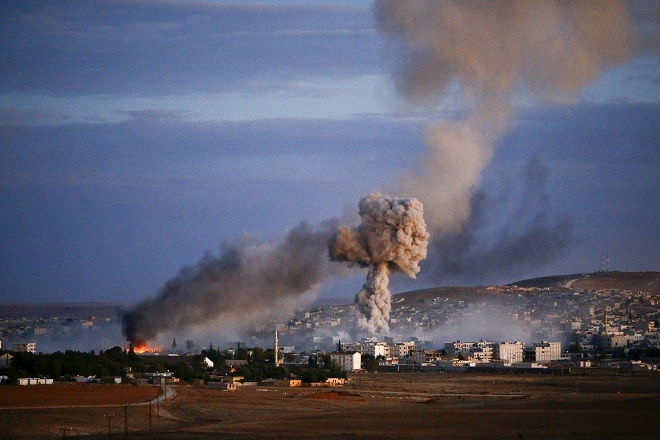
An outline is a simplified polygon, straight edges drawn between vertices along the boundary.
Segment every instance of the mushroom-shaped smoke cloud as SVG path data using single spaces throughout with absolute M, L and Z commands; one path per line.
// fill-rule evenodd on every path
M 420 269 L 418 263 L 426 257 L 429 237 L 423 217 L 423 205 L 415 198 L 396 198 L 385 196 L 379 193 L 371 193 L 359 201 L 359 212 L 362 222 L 357 228 L 339 227 L 330 247 L 330 257 L 336 261 L 345 261 L 370 267 L 364 287 L 356 296 L 355 300 L 361 313 L 358 324 L 370 333 L 381 333 L 389 331 L 390 293 L 388 289 L 388 278 L 390 270 L 397 270 L 414 279 Z

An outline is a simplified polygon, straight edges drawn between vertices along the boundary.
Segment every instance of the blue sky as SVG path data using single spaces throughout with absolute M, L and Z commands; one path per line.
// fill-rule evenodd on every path
M 404 58 L 400 41 L 378 30 L 370 2 L 340 1 L 251 2 L 141 1 L 7 1 L 0 6 L 0 297 L 1 301 L 134 301 L 153 294 L 185 265 L 198 261 L 204 252 L 247 236 L 266 241 L 277 240 L 302 220 L 315 224 L 356 211 L 357 200 L 370 191 L 389 192 L 401 172 L 414 169 L 425 151 L 423 132 L 426 122 L 462 111 L 461 98 L 450 90 L 432 106 L 414 107 L 399 96 L 392 76 Z M 657 38 L 657 4 L 641 2 L 631 13 L 641 32 L 638 51 L 625 63 L 606 69 L 571 102 L 548 104 L 518 100 L 512 123 L 496 144 L 493 157 L 472 192 L 484 195 L 470 225 L 475 231 L 466 265 L 482 254 L 474 249 L 502 249 L 511 243 L 511 217 L 522 223 L 531 211 L 545 225 L 544 232 L 565 231 L 563 243 L 533 248 L 535 255 L 504 268 L 498 264 L 498 252 L 487 252 L 495 261 L 478 270 L 424 270 L 417 281 L 393 278 L 393 290 L 459 284 L 505 283 L 534 276 L 597 270 L 603 253 L 610 255 L 611 269 L 636 271 L 660 270 L 660 85 Z M 320 286 L 321 297 L 351 297 L 360 287 L 365 273 L 356 271 L 354 276 Z M 531 170 L 540 170 L 534 193 L 524 187 Z

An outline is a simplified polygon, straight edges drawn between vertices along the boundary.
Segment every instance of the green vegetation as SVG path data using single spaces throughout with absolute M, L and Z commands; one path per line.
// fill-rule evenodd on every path
M 19 377 L 46 377 L 58 380 L 72 380 L 76 376 L 93 376 L 102 381 L 111 382 L 113 377 L 122 377 L 124 383 L 132 381 L 128 373 L 140 374 L 162 372 L 168 370 L 176 377 L 183 381 L 189 382 L 198 379 L 210 379 L 211 375 L 233 375 L 245 377 L 245 381 L 260 381 L 266 379 L 300 378 L 305 382 L 314 382 L 323 381 L 329 377 L 345 377 L 345 373 L 330 363 L 329 355 L 320 359 L 324 368 L 319 368 L 319 363 L 316 359 L 308 365 L 275 366 L 275 358 L 273 349 L 264 349 L 259 347 L 249 348 L 241 347 L 232 352 L 217 350 L 212 348 L 204 350 L 197 356 L 164 356 L 138 355 L 132 350 L 116 346 L 100 353 L 73 351 L 57 352 L 49 354 L 35 354 L 24 352 L 11 352 L 13 358 L 9 368 L 0 374 L 6 374 L 14 384 Z M 232 372 L 229 366 L 231 360 L 247 361 L 247 364 L 239 365 Z M 215 365 L 208 369 L 204 362 L 206 357 Z

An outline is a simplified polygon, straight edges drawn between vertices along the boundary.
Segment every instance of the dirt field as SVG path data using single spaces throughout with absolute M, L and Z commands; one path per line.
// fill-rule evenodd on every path
M 355 377 L 350 386 L 332 391 L 327 389 L 246 387 L 235 392 L 220 391 L 203 387 L 182 386 L 172 387 L 178 394 L 166 403 L 152 406 L 152 426 L 149 432 L 149 405 L 127 406 L 125 419 L 124 407 L 40 408 L 30 410 L 0 409 L 0 432 L 9 434 L 9 438 L 62 438 L 62 428 L 67 428 L 66 437 L 108 438 L 108 419 L 112 437 L 122 438 L 126 421 L 130 438 L 199 439 L 213 438 L 234 439 L 294 439 L 303 438 L 326 439 L 437 439 L 581 439 L 585 438 L 632 439 L 658 438 L 657 420 L 660 416 L 660 376 L 547 376 L 415 373 L 389 374 L 380 373 Z M 154 387 L 141 387 L 148 391 L 155 395 Z
M 136 387 L 124 385 L 89 385 L 56 384 L 52 385 L 24 386 L 7 386 L 0 388 L 0 408 L 68 407 L 75 406 L 97 406 L 102 405 L 106 406 L 142 403 L 154 398 L 158 393 L 159 389 L 152 387 Z

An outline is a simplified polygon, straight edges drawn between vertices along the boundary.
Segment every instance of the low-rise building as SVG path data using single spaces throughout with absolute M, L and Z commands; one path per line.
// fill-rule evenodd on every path
M 279 379 L 275 380 L 273 385 L 279 387 L 299 387 L 302 385 L 302 381 L 298 379 Z
M 19 378 L 18 381 L 18 385 L 22 386 L 33 385 L 49 385 L 53 384 L 53 379 L 45 378 Z
M 335 387 L 340 387 L 344 386 L 345 382 L 345 378 L 328 378 L 325 383 L 326 383 L 326 386 Z
M 237 389 L 237 384 L 233 383 L 212 381 L 213 382 L 208 382 L 208 387 L 225 391 L 236 391 Z

